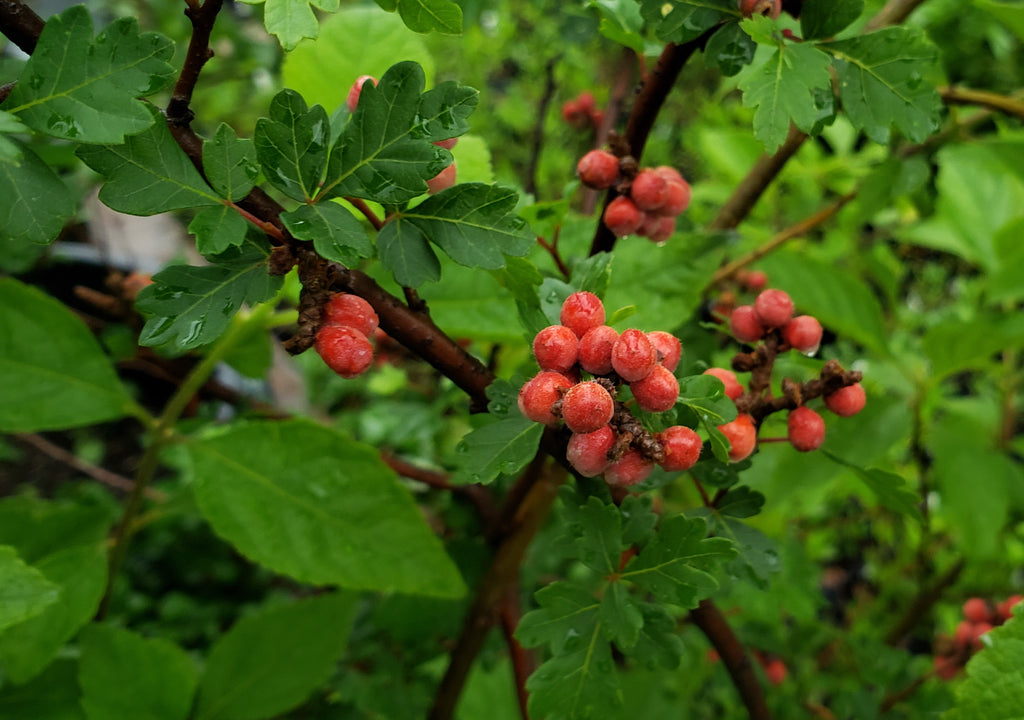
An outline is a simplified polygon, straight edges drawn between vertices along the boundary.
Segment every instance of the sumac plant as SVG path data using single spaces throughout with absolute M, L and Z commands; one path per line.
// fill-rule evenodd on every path
M 532 0 L 244 0 L 96 0 L 86 5 L 0 0 L 0 514 L 0 720 L 447 720 L 699 718 L 1018 718 L 1024 703 L 1024 439 L 1021 417 L 1024 376 L 1024 7 L 1000 0 Z

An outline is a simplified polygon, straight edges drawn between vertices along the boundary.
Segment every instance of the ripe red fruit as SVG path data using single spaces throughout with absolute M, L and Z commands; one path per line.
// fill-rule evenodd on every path
M 685 426 L 671 426 L 655 436 L 662 444 L 665 455 L 664 460 L 659 463 L 665 471 L 686 471 L 695 465 L 699 458 L 703 444 L 698 434 L 690 428 Z
M 590 433 L 596 431 L 610 422 L 614 413 L 614 401 L 606 388 L 594 381 L 585 381 L 577 384 L 570 388 L 563 398 L 561 413 L 567 427 L 575 433 Z
M 592 112 L 595 108 L 595 99 L 592 93 L 588 91 L 585 91 L 580 93 L 576 100 L 581 111 L 588 113 Z
M 655 212 L 664 206 L 669 199 L 669 188 L 665 178 L 652 169 L 646 169 L 640 171 L 633 180 L 630 191 L 630 197 L 639 209 L 646 212 Z
M 819 348 L 823 332 L 820 322 L 812 316 L 802 315 L 791 319 L 782 329 L 783 338 L 793 348 L 802 353 L 809 354 L 815 353 Z
M 965 648 L 970 645 L 974 638 L 974 623 L 966 620 L 959 622 L 954 633 L 954 641 L 958 647 Z
M 531 421 L 538 422 L 548 425 L 555 425 L 559 419 L 551 413 L 551 407 L 557 401 L 573 386 L 573 382 L 560 373 L 549 371 L 542 371 L 524 384 L 519 392 L 517 401 L 520 412 Z
M 580 339 L 579 346 L 578 360 L 580 365 L 585 371 L 595 375 L 606 375 L 612 372 L 613 368 L 611 359 L 613 346 L 619 337 L 619 333 L 608 325 L 601 325 L 590 330 Z
M 735 373 L 727 369 L 715 367 L 706 369 L 703 374 L 710 375 L 721 380 L 725 387 L 724 392 L 726 396 L 735 401 L 739 396 L 743 394 L 744 390 Z
M 793 301 L 785 291 L 776 289 L 768 289 L 761 292 L 754 301 L 754 311 L 762 326 L 766 328 L 782 327 L 792 318 L 794 309 Z
M 687 209 L 691 201 L 692 195 L 692 190 L 689 184 L 684 180 L 668 182 L 668 199 L 657 212 L 662 215 L 676 217 Z
M 769 682 L 774 685 L 778 685 L 782 683 L 788 675 L 788 670 L 785 664 L 782 660 L 776 658 L 769 661 L 764 665 L 765 674 Z
M 745 343 L 754 343 L 764 335 L 764 328 L 757 316 L 754 307 L 750 305 L 742 305 L 735 308 L 731 313 L 729 318 L 730 330 L 738 341 Z
M 321 327 L 315 338 L 315 347 L 317 352 L 331 369 L 342 377 L 348 379 L 356 377 L 366 371 L 373 362 L 373 348 L 366 336 L 358 330 L 348 326 L 331 324 Z
M 605 150 L 596 149 L 588 152 L 578 161 L 577 172 L 582 182 L 589 187 L 597 189 L 606 189 L 614 185 L 619 176 L 619 161 L 616 156 Z
M 456 183 L 456 164 L 453 162 L 435 176 L 427 181 L 427 192 L 432 195 L 451 187 Z
M 640 408 L 649 412 L 664 412 L 672 408 L 679 396 L 679 384 L 673 373 L 662 365 L 656 364 L 647 376 L 630 384 L 630 388 Z
M 787 420 L 787 437 L 794 448 L 801 452 L 806 452 L 814 450 L 820 447 L 824 440 L 825 434 L 825 424 L 823 418 L 815 411 L 805 406 L 800 406 L 789 412 Z
M 340 325 L 354 328 L 369 338 L 378 327 L 379 319 L 372 306 L 364 299 L 356 295 L 345 293 L 334 293 L 324 305 L 322 319 L 324 324 Z
M 560 314 L 561 324 L 571 329 L 581 339 L 588 331 L 596 327 L 604 325 L 605 319 L 605 310 L 602 302 L 598 296 L 588 291 L 578 291 L 571 294 L 563 303 Z
M 647 337 L 645 333 L 636 329 L 626 329 L 614 344 L 612 349 L 611 360 L 614 371 L 624 380 L 631 383 L 642 379 L 648 375 L 657 363 L 657 350 L 654 345 Z
M 750 456 L 756 447 L 756 429 L 752 418 L 749 414 L 741 413 L 731 422 L 718 426 L 718 428 L 730 443 L 729 459 L 733 462 L 738 462 Z
M 653 331 L 647 333 L 647 337 L 655 347 L 658 353 L 659 363 L 665 367 L 670 371 L 675 371 L 681 358 L 682 349 L 680 340 L 670 333 L 663 331 Z
M 858 413 L 862 410 L 866 402 L 866 393 L 859 382 L 840 389 L 829 394 L 824 397 L 825 406 L 832 412 L 842 417 L 849 417 Z
M 993 629 L 993 625 L 988 622 L 980 622 L 972 625 L 974 636 L 972 639 L 971 645 L 974 650 L 981 650 L 984 646 L 984 642 L 981 638 Z
M 955 677 L 959 671 L 959 667 L 954 658 L 950 657 L 945 657 L 937 656 L 933 658 L 933 667 L 937 676 L 943 680 L 949 680 Z
M 750 271 L 742 271 L 737 274 L 737 281 L 746 289 L 753 292 L 758 292 L 762 290 L 767 283 L 768 278 L 766 272 L 759 270 L 754 270 Z
M 573 331 L 563 325 L 551 325 L 538 332 L 533 341 L 532 347 L 535 358 L 542 369 L 558 372 L 565 372 L 571 369 L 577 361 L 579 340 Z
M 675 231 L 676 227 L 676 222 L 675 217 L 671 217 L 651 214 L 646 216 L 643 223 L 637 234 L 648 238 L 653 242 L 658 243 L 662 243 L 669 239 Z
M 1013 595 L 998 604 L 997 611 L 1002 620 L 1009 620 L 1013 614 L 1013 608 L 1024 600 L 1024 596 L 1017 594 L 1019 595 Z
M 626 487 L 638 484 L 647 478 L 653 470 L 654 466 L 653 462 L 644 456 L 636 449 L 630 449 L 618 460 L 610 464 L 605 472 L 605 481 L 612 485 Z
M 605 209 L 603 216 L 604 223 L 615 236 L 622 237 L 635 233 L 643 223 L 644 215 L 630 198 L 624 196 L 620 196 L 613 199 Z
M 453 137 L 445 140 L 433 141 L 435 145 L 443 148 L 450 151 L 457 143 L 459 138 L 457 137 Z
M 568 443 L 567 458 L 571 465 L 584 477 L 594 477 L 604 472 L 610 463 L 608 452 L 613 448 L 616 438 L 615 433 L 610 426 L 606 425 L 593 432 L 589 433 L 574 433 Z
M 976 623 L 989 622 L 991 613 L 988 604 L 983 598 L 973 597 L 964 602 L 962 609 L 964 618 L 971 623 Z
M 372 81 L 375 87 L 378 83 L 377 79 L 369 75 L 363 75 L 358 77 L 350 89 L 346 98 L 346 105 L 350 113 L 354 112 L 357 106 L 363 84 L 368 81 Z

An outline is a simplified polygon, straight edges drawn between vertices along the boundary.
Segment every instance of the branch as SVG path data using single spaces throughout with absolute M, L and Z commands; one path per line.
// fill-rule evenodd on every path
M 454 485 L 450 483 L 447 474 L 422 468 L 412 464 L 382 449 L 380 455 L 383 461 L 400 476 L 422 483 L 432 488 L 451 492 L 466 497 L 476 508 L 482 524 L 486 526 L 490 525 L 497 516 L 497 511 L 492 502 L 491 494 L 481 485 Z
M 905 637 L 940 598 L 944 590 L 956 582 L 965 565 L 964 559 L 960 558 L 951 567 L 930 586 L 922 589 L 914 599 L 898 622 L 887 634 L 885 638 L 886 644 L 894 646 L 900 644 Z
M 560 54 L 549 59 L 545 65 L 545 84 L 543 92 L 537 107 L 537 114 L 531 144 L 529 160 L 526 175 L 524 190 L 527 194 L 535 195 L 537 191 L 537 181 L 536 176 L 544 138 L 544 125 L 547 112 L 556 89 L 554 74 L 554 69 L 561 56 Z
M 1024 102 L 1013 97 L 982 90 L 946 86 L 938 88 L 939 94 L 946 103 L 964 105 L 978 105 L 1024 120 Z
M 214 54 L 209 45 L 211 33 L 222 4 L 223 0 L 205 0 L 201 6 L 190 3 L 185 12 L 192 25 L 192 31 L 186 56 L 166 111 L 169 124 L 189 126 L 193 117 L 190 105 L 194 89 L 202 69 L 206 63 Z
M 531 654 L 523 648 L 513 634 L 517 626 L 521 615 L 518 599 L 519 586 L 517 582 L 509 591 L 507 599 L 501 611 L 501 621 L 502 631 L 511 660 L 514 681 L 521 714 L 523 720 L 529 720 L 528 711 L 528 693 L 526 689 L 527 680 L 535 668 Z
M 29 7 L 18 0 L 0 0 L 0 31 L 20 49 L 27 54 L 32 54 L 45 23 L 40 16 Z

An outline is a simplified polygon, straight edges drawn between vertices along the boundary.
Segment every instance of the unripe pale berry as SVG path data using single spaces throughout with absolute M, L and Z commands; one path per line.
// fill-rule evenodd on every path
M 591 433 L 608 424 L 614 413 L 614 402 L 607 389 L 596 382 L 586 381 L 577 384 L 570 388 L 563 398 L 561 413 L 567 427 L 575 433 Z
M 768 289 L 761 292 L 755 300 L 754 305 L 755 314 L 763 327 L 768 328 L 782 327 L 792 318 L 794 309 L 793 301 L 785 291 L 777 289 Z
M 531 421 L 538 422 L 548 425 L 555 425 L 559 419 L 551 413 L 551 408 L 554 403 L 562 398 L 563 394 L 573 386 L 573 382 L 560 373 L 549 371 L 542 371 L 524 384 L 520 390 L 517 401 L 520 412 Z
M 653 472 L 654 465 L 652 461 L 645 457 L 637 449 L 630 449 L 618 460 L 610 464 L 605 472 L 605 479 L 609 484 L 624 487 L 635 485 L 646 479 Z
M 866 393 L 859 382 L 840 389 L 829 394 L 824 397 L 825 406 L 832 412 L 842 417 L 849 417 L 860 412 L 866 404 Z
M 606 375 L 612 372 L 613 368 L 611 360 L 612 349 L 620 334 L 615 329 L 605 325 L 601 325 L 590 330 L 580 339 L 579 348 L 579 364 L 585 371 L 595 375 Z
M 988 604 L 984 599 L 977 597 L 973 597 L 965 601 L 962 607 L 963 616 L 968 621 L 972 623 L 976 623 L 989 622 L 991 613 Z
M 427 192 L 432 195 L 451 187 L 456 183 L 456 164 L 453 162 L 434 177 L 427 180 Z
M 814 316 L 802 315 L 793 318 L 783 327 L 782 332 L 784 339 L 793 349 L 806 354 L 814 354 L 818 349 L 821 342 L 823 331 L 821 324 Z
M 670 371 L 675 371 L 681 358 L 682 349 L 680 340 L 670 333 L 663 331 L 652 331 L 647 333 L 647 337 L 655 347 L 658 353 L 659 363 L 665 367 Z
M 582 183 L 589 187 L 597 189 L 606 189 L 614 185 L 619 176 L 619 161 L 616 156 L 604 150 L 596 149 L 588 152 L 580 159 L 577 165 L 577 171 Z
M 533 353 L 541 369 L 559 372 L 565 372 L 572 368 L 577 361 L 579 340 L 573 331 L 563 325 L 552 325 L 541 330 L 535 337 L 532 344 Z
M 718 426 L 718 428 L 730 443 L 729 457 L 731 462 L 738 462 L 750 456 L 756 447 L 756 429 L 752 418 L 749 414 L 741 413 L 731 422 Z
M 805 406 L 800 406 L 789 412 L 787 420 L 787 436 L 792 446 L 800 452 L 807 452 L 819 448 L 825 439 L 825 423 L 822 417 L 815 411 Z
M 743 343 L 754 343 L 764 335 L 764 328 L 756 313 L 753 305 L 742 305 L 735 308 L 731 313 L 729 319 L 730 329 L 736 339 Z
M 734 401 L 743 394 L 744 390 L 735 373 L 725 368 L 712 367 L 705 370 L 703 374 L 710 375 L 717 378 L 723 382 L 725 395 Z
M 668 182 L 668 198 L 664 204 L 658 211 L 661 215 L 668 216 L 677 216 L 686 210 L 691 202 L 692 194 L 692 190 L 689 184 L 684 180 Z
M 560 314 L 560 320 L 561 324 L 571 329 L 581 339 L 588 331 L 596 327 L 604 325 L 605 319 L 605 310 L 602 302 L 598 296 L 588 291 L 578 291 L 571 294 L 563 303 Z
M 653 170 L 647 169 L 639 172 L 634 179 L 630 191 L 630 197 L 639 209 L 645 212 L 656 212 L 669 200 L 669 193 L 668 184 L 663 177 Z
M 341 377 L 348 379 L 356 377 L 366 371 L 373 362 L 373 348 L 366 336 L 358 330 L 348 326 L 334 324 L 322 326 L 315 337 L 315 348 L 326 364 Z
M 613 346 L 611 360 L 614 371 L 624 380 L 631 383 L 642 379 L 648 375 L 657 363 L 657 350 L 654 345 L 647 337 L 645 333 L 636 329 L 627 329 L 620 336 Z
M 662 445 L 665 455 L 664 460 L 659 463 L 665 471 L 684 471 L 693 467 L 699 459 L 702 447 L 702 442 L 699 435 L 689 427 L 683 426 L 671 426 L 655 436 Z
M 450 151 L 457 143 L 459 138 L 457 137 L 453 137 L 445 140 L 433 141 L 435 145 L 443 148 Z
M 346 105 L 350 113 L 354 112 L 357 106 L 363 84 L 368 81 L 372 81 L 375 87 L 378 83 L 377 79 L 369 75 L 361 75 L 354 83 L 351 87 L 346 98 Z
M 613 199 L 605 209 L 603 216 L 604 223 L 615 236 L 621 237 L 635 233 L 643 223 L 644 215 L 630 198 L 624 196 L 620 196 Z
M 378 327 L 379 319 L 372 306 L 365 300 L 357 295 L 345 293 L 334 293 L 324 305 L 322 320 L 324 324 L 342 325 L 354 328 L 369 338 Z
M 630 384 L 630 388 L 640 408 L 649 412 L 665 412 L 673 407 L 679 395 L 679 384 L 673 373 L 662 365 L 656 364 L 647 376 Z
M 604 472 L 610 463 L 608 454 L 615 444 L 616 434 L 608 424 L 593 432 L 587 433 L 574 433 L 569 440 L 567 450 L 567 458 L 571 465 L 584 477 L 594 477 Z

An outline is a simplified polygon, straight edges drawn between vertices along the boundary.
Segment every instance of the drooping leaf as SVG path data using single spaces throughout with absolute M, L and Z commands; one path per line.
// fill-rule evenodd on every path
M 488 484 L 502 474 L 514 474 L 527 465 L 536 454 L 544 426 L 516 414 L 508 418 L 488 423 L 466 435 L 458 446 L 460 467 L 458 472 L 453 478 L 453 482 L 479 483 Z
M 930 380 L 938 382 L 950 374 L 968 369 L 982 369 L 995 362 L 1005 348 L 1024 346 L 1024 318 L 1019 315 L 994 314 L 978 316 L 968 321 L 960 320 L 949 320 L 929 327 L 922 339 L 922 347 L 931 365 Z
M 451 35 L 462 34 L 462 10 L 458 4 L 449 0 L 397 0 L 397 10 L 403 21 L 409 29 L 419 33 L 438 32 Z
M 233 202 L 240 200 L 248 194 L 256 182 L 259 172 L 255 144 L 252 139 L 238 137 L 232 128 L 223 122 L 218 128 L 213 138 L 203 143 L 203 166 L 210 185 L 223 197 Z
M 202 208 L 189 223 L 188 232 L 195 236 L 197 250 L 204 256 L 216 255 L 224 252 L 230 248 L 238 246 L 244 242 L 248 229 L 247 221 L 232 207 L 227 204 Z
M 75 214 L 75 204 L 65 184 L 49 166 L 30 149 L 18 141 L 3 139 L 17 149 L 18 162 L 0 160 L 0 241 L 15 243 L 48 243 L 55 239 L 65 224 Z
M 3 401 L 0 405 L 0 430 L 10 432 L 31 432 L 88 425 L 131 414 L 133 405 L 111 362 L 84 323 L 61 303 L 36 289 L 11 278 L 0 278 L 0 346 L 0 385 L 3 389 Z
M 572 267 L 572 286 L 575 290 L 591 292 L 600 297 L 605 296 L 612 274 L 612 262 L 613 258 L 611 253 L 603 252 L 589 256 L 575 263 Z
M 257 157 L 268 181 L 291 198 L 303 202 L 309 202 L 317 193 L 327 160 L 331 135 L 327 113 L 318 104 L 309 109 L 302 97 L 294 91 L 286 89 L 278 93 L 271 102 L 268 118 L 260 118 L 256 123 L 254 141 Z
M 39 571 L 22 560 L 14 548 L 6 545 L 0 545 L 0 575 L 3 579 L 0 589 L 0 631 L 37 615 L 59 599 L 60 588 L 49 580 Z
M 826 39 L 834 36 L 857 19 L 863 10 L 864 0 L 804 0 L 800 12 L 800 21 L 801 33 L 804 40 Z
M 721 26 L 709 39 L 705 47 L 704 53 L 708 63 L 719 68 L 724 76 L 729 77 L 735 75 L 744 67 L 753 61 L 756 48 L 756 44 L 752 37 L 744 31 L 738 22 L 729 22 Z
M 325 427 L 301 420 L 237 425 L 225 433 L 192 443 L 187 449 L 193 465 L 196 495 L 201 511 L 217 532 L 250 559 L 306 583 L 455 598 L 465 592 L 461 577 L 403 485 L 373 449 Z
M 856 476 L 868 485 L 877 496 L 882 504 L 891 510 L 911 517 L 921 522 L 923 518 L 919 506 L 921 499 L 918 494 L 908 487 L 905 479 L 895 473 L 875 468 L 864 469 L 827 451 L 822 451 L 826 457 L 843 466 L 853 471 Z
M 986 636 L 986 643 L 982 650 L 971 657 L 966 670 L 967 678 L 956 690 L 957 699 L 954 707 L 942 715 L 943 720 L 1018 720 L 1021 716 L 1021 709 L 1024 705 L 1024 617 L 1018 604 L 1015 616 L 1001 626 L 990 631 Z
M 316 38 L 318 34 L 318 21 L 310 5 L 329 12 L 338 10 L 340 0 L 241 0 L 249 4 L 265 4 L 263 15 L 267 32 L 277 37 L 282 47 L 289 51 L 294 49 L 303 38 Z
M 657 37 L 666 42 L 684 43 L 697 38 L 705 32 L 722 22 L 741 17 L 736 2 L 730 0 L 664 0 L 642 0 L 641 11 L 646 21 L 655 26 Z
M 715 505 L 716 510 L 723 515 L 738 518 L 746 518 L 751 517 L 759 513 L 765 502 L 765 496 L 761 493 L 746 486 L 741 486 L 729 489 L 726 493 Z
M 323 258 L 349 266 L 355 265 L 359 259 L 373 255 L 373 246 L 359 221 L 344 207 L 334 202 L 326 201 L 310 205 L 301 205 L 297 209 L 281 214 L 281 220 L 292 235 L 301 240 L 312 240 L 317 253 Z
M 85 5 L 75 5 L 47 20 L 36 46 L 3 107 L 35 130 L 63 139 L 86 143 L 115 144 L 149 127 L 157 119 L 138 98 L 159 91 L 174 79 L 174 68 L 169 64 L 175 47 L 170 39 L 153 32 L 139 33 L 138 21 L 132 17 L 120 17 L 94 39 L 92 17 Z
M 11 138 L 3 137 L 7 133 L 29 133 L 29 128 L 20 122 L 16 116 L 6 111 L 0 111 L 0 163 L 7 163 L 15 166 L 19 164 L 22 156 L 22 145 Z

